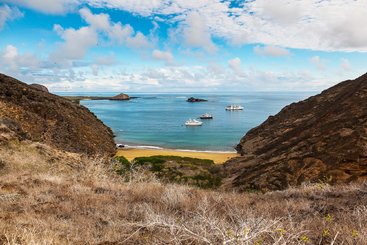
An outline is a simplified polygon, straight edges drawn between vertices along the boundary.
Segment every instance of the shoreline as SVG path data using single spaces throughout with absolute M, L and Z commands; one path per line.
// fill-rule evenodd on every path
M 171 156 L 187 157 L 213 160 L 215 164 L 221 164 L 233 157 L 241 156 L 235 152 L 219 151 L 201 151 L 197 150 L 177 149 L 170 149 L 157 147 L 147 146 L 138 146 L 136 147 L 132 146 L 128 146 L 123 148 L 118 148 L 115 155 L 118 156 L 123 156 L 130 161 L 138 157 L 146 157 L 158 155 Z
M 189 152 L 194 152 L 213 153 L 238 153 L 234 150 L 232 151 L 228 150 L 211 150 L 195 149 L 191 149 L 171 148 L 166 148 L 161 146 L 149 145 L 141 145 L 132 143 L 130 144 L 121 144 L 119 143 L 115 145 L 119 150 L 122 149 L 137 149 L 156 150 L 166 150 L 170 151 Z

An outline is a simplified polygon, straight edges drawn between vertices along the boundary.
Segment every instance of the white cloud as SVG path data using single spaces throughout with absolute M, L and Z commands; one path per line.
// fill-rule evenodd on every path
M 34 82 L 44 84 L 53 91 L 119 91 L 123 90 L 130 91 L 184 92 L 217 91 L 233 91 L 267 90 L 271 91 L 298 90 L 304 90 L 306 83 L 308 90 L 320 90 L 326 88 L 345 77 L 345 75 L 338 75 L 338 77 L 316 77 L 307 71 L 283 72 L 267 70 L 267 71 L 250 68 L 243 68 L 241 60 L 237 57 L 228 61 L 228 66 L 224 67 L 211 61 L 208 66 L 168 66 L 160 68 L 130 68 L 125 71 L 119 66 L 109 66 L 114 59 L 112 54 L 95 58 L 95 63 L 74 67 L 65 68 L 61 67 L 43 66 L 35 55 L 20 52 L 14 45 L 9 45 L 0 52 L 0 71 L 8 74 L 28 83 Z M 313 58 L 317 62 L 322 61 L 321 58 Z
M 1 6 L 0 7 L 0 31 L 4 27 L 7 21 L 10 21 L 19 18 L 23 17 L 23 14 L 18 8 L 14 7 L 10 7 L 7 5 L 3 5 Z
M 174 62 L 174 58 L 171 52 L 167 51 L 163 51 L 155 49 L 152 53 L 152 57 L 158 60 L 160 60 L 164 61 L 166 65 L 172 65 Z
M 143 16 L 153 18 L 157 21 L 174 22 L 187 26 L 183 33 L 186 44 L 194 48 L 204 48 L 211 52 L 215 51 L 216 47 L 211 37 L 222 38 L 234 44 L 258 43 L 289 48 L 297 48 L 330 51 L 360 51 L 367 52 L 367 33 L 361 29 L 361 23 L 367 23 L 367 16 L 365 11 L 367 7 L 367 0 L 337 0 L 329 1 L 311 0 L 307 1 L 301 0 L 280 0 L 276 1 L 262 0 L 245 1 L 242 7 L 231 7 L 230 0 L 203 0 L 199 1 L 189 0 L 126 0 L 122 1 L 116 0 L 55 0 L 51 1 L 37 0 L 4 0 L 8 3 L 30 8 L 47 13 L 61 14 L 73 10 L 78 6 L 85 5 L 103 8 L 119 9 Z M 86 14 L 85 19 L 92 25 L 101 28 L 107 28 L 107 15 L 94 16 Z M 142 34 L 137 34 L 135 38 L 131 38 L 126 42 L 133 46 L 135 40 L 140 45 L 146 45 L 146 41 Z
M 258 46 L 254 47 L 254 50 L 255 54 L 259 55 L 276 57 L 287 56 L 291 55 L 290 54 L 289 50 L 276 46 L 270 45 L 266 45 L 268 46 L 262 46 L 264 47 Z
M 240 76 L 244 76 L 244 72 L 242 68 L 241 59 L 237 57 L 228 61 L 228 64 L 230 68 L 236 75 Z
M 120 44 L 124 44 L 130 47 L 135 48 L 149 47 L 149 42 L 145 35 L 140 32 L 135 32 L 132 26 L 128 25 L 124 25 L 119 22 L 115 23 L 111 22 L 109 14 L 93 14 L 88 8 L 84 8 L 79 11 L 81 16 L 90 26 L 92 28 L 98 31 L 100 31 L 107 35 L 109 39 Z
M 230 0 L 153 0 L 149 1 L 143 0 L 55 0 L 51 1 L 35 0 L 5 0 L 5 2 L 31 8 L 47 13 L 65 13 L 74 9 L 78 6 L 85 5 L 101 8 L 107 8 L 124 10 L 139 15 L 149 17 L 158 21 L 175 22 L 186 27 L 182 34 L 186 44 L 194 48 L 203 48 L 210 52 L 214 52 L 217 48 L 211 38 L 222 38 L 232 44 L 238 44 L 257 43 L 288 48 L 296 48 L 329 51 L 354 51 L 367 52 L 367 33 L 361 27 L 361 23 L 367 23 L 367 16 L 365 11 L 367 7 L 367 0 L 337 0 L 329 1 L 311 0 L 307 1 L 301 0 L 280 0 L 276 1 L 262 0 L 245 1 L 241 6 L 231 7 Z M 106 29 L 109 21 L 108 16 L 102 14 L 97 16 L 83 11 L 85 19 L 91 26 Z M 123 41 L 133 46 L 136 42 L 141 46 L 147 44 L 147 39 L 140 33 Z M 118 25 L 115 31 L 121 35 Z
M 185 25 L 183 28 L 183 35 L 185 44 L 189 46 L 190 47 L 197 48 L 201 48 L 211 53 L 215 52 L 218 49 L 212 41 L 211 36 L 205 20 L 199 13 L 193 12 L 186 17 Z
M 110 66 L 116 64 L 117 60 L 116 61 L 116 57 L 114 53 L 111 53 L 109 54 L 97 57 L 95 60 L 95 62 L 97 65 Z
M 310 60 L 311 63 L 315 65 L 315 67 L 319 70 L 325 70 L 326 68 L 325 61 L 323 60 L 318 56 L 313 56 Z
M 275 1 L 258 1 L 258 2 L 260 9 L 259 13 L 265 17 L 269 18 L 269 21 L 273 21 L 278 22 L 282 24 L 289 24 L 295 22 L 299 21 L 298 20 L 301 16 L 301 12 L 300 5 L 298 4 L 293 4 L 294 1 L 284 0 L 279 0 Z
M 98 41 L 98 35 L 94 28 L 88 27 L 82 27 L 78 29 L 68 28 L 70 29 L 64 29 L 59 25 L 54 25 L 54 31 L 65 41 L 59 44 L 57 49 L 50 55 L 51 60 L 55 62 L 63 62 L 69 60 L 77 60 L 83 58 L 86 54 L 89 48 L 93 47 L 93 46 L 97 45 Z
M 2 0 L 10 4 L 15 4 L 19 6 L 33 9 L 44 13 L 53 14 L 63 14 L 76 8 L 82 1 L 78 0 L 25 0 Z
M 77 60 L 85 57 L 89 49 L 97 45 L 99 40 L 99 35 L 105 35 L 111 42 L 115 42 L 119 44 L 123 44 L 129 47 L 136 48 L 149 47 L 149 40 L 140 32 L 135 32 L 133 28 L 129 25 L 122 25 L 120 22 L 116 23 L 111 22 L 109 14 L 93 14 L 89 9 L 83 8 L 79 12 L 81 16 L 89 25 L 77 29 L 71 28 L 65 29 L 58 24 L 54 25 L 54 31 L 65 41 L 58 44 L 57 49 L 50 55 L 50 59 L 55 62 L 67 63 L 68 60 Z
M 160 9 L 166 5 L 169 1 L 165 0 L 122 0 L 124 1 L 116 0 L 87 0 L 86 2 L 92 6 L 97 7 L 106 7 L 114 9 L 120 9 L 131 12 L 140 14 L 140 15 L 144 16 L 148 16 L 152 14 L 156 10 Z
M 0 66 L 4 67 L 10 71 L 14 72 L 18 72 L 23 68 L 28 70 L 31 69 L 38 69 L 40 66 L 40 62 L 38 58 L 33 54 L 29 53 L 19 54 L 18 48 L 12 45 L 7 45 L 4 50 L 0 52 Z
M 89 25 L 98 30 L 108 31 L 110 28 L 110 16 L 106 14 L 93 14 L 89 9 L 85 8 L 84 8 L 80 10 L 79 11 L 79 12 L 81 16 Z
M 277 1 L 261 0 L 247 1 L 243 3 L 243 7 L 230 8 L 230 1 L 210 0 L 195 1 L 191 0 L 160 0 L 146 1 L 128 0 L 124 1 L 110 0 L 87 0 L 88 3 L 94 6 L 116 8 L 132 12 L 139 15 L 155 17 L 159 14 L 157 21 L 162 20 L 170 22 L 186 23 L 188 27 L 192 26 L 193 30 L 185 32 L 188 34 L 199 34 L 197 35 L 185 35 L 188 44 L 194 47 L 203 47 L 207 44 L 207 49 L 213 50 L 215 46 L 211 40 L 211 36 L 222 38 L 234 44 L 258 43 L 289 48 L 297 48 L 330 51 L 360 51 L 367 52 L 367 33 L 361 29 L 361 23 L 367 23 L 367 16 L 365 12 L 367 8 L 367 0 L 339 0 L 327 1 L 311 0 L 307 1 L 301 0 L 281 0 Z

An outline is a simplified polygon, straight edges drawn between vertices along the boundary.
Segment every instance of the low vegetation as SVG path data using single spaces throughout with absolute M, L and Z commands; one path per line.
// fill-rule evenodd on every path
M 247 193 L 228 193 L 169 183 L 157 179 L 152 171 L 146 172 L 144 168 L 135 168 L 120 175 L 116 174 L 116 161 L 100 158 L 85 158 L 76 154 L 66 154 L 40 144 L 15 143 L 0 146 L 0 244 L 252 244 L 367 244 L 367 184 L 330 187 L 327 183 L 307 185 L 282 191 L 269 192 L 265 194 Z M 159 162 L 160 156 L 149 159 L 136 159 L 137 164 Z
M 131 174 L 131 171 L 136 171 L 136 169 L 143 169 L 151 172 L 161 181 L 165 183 L 170 183 L 185 184 L 202 188 L 218 188 L 221 184 L 221 180 L 222 178 L 220 170 L 221 166 L 215 165 L 212 160 L 173 156 L 162 156 L 158 155 L 156 156 L 135 158 L 131 163 L 125 158 L 121 156 L 115 158 L 120 164 L 117 168 L 117 173 L 124 175 Z

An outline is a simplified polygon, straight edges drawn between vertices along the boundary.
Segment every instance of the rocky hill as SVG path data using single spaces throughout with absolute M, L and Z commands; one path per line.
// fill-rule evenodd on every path
M 346 183 L 367 180 L 367 74 L 356 79 L 342 82 L 335 86 L 324 91 L 320 94 L 299 102 L 291 104 L 282 109 L 277 115 L 269 117 L 264 123 L 248 132 L 241 140 L 236 149 L 242 156 L 230 160 L 224 165 L 228 177 L 225 182 L 225 186 L 243 191 L 248 190 L 267 190 L 284 189 L 290 186 L 299 185 L 304 182 L 317 182 Z
M 93 114 L 86 108 L 78 105 L 68 100 L 33 87 L 0 73 L 0 141 L 14 139 L 23 140 L 27 139 L 33 141 L 42 142 L 61 150 L 92 155 L 97 154 L 113 154 L 115 150 L 112 131 L 106 126 Z

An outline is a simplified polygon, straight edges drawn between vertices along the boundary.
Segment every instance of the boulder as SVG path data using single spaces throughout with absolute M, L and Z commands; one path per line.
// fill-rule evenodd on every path
M 49 93 L 49 91 L 47 87 L 43 85 L 37 84 L 30 84 L 30 86 L 39 90 Z

